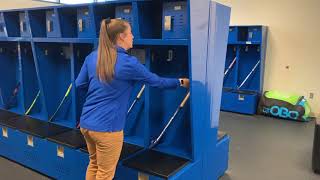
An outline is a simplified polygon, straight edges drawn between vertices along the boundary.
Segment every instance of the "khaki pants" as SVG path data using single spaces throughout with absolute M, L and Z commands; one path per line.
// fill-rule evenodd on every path
M 119 159 L 123 143 L 123 131 L 115 132 L 100 132 L 92 131 L 85 129 L 81 128 L 81 133 L 83 134 L 86 141 L 89 154 L 90 161 L 87 169 L 86 176 L 86 180 L 112 180 L 115 174 L 116 167 Z

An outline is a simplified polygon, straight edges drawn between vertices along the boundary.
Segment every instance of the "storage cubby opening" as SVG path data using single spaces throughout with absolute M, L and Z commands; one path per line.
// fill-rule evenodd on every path
M 74 58 L 75 70 L 75 75 L 74 79 L 76 79 L 77 78 L 82 66 L 84 62 L 86 57 L 93 51 L 93 44 L 74 44 L 74 54 L 75 60 Z M 87 88 L 76 89 L 76 103 L 77 101 L 76 108 L 76 118 L 77 122 L 79 122 L 82 110 L 83 105 L 85 101 L 86 96 Z
M 138 2 L 138 20 L 139 24 L 140 38 L 145 39 L 161 39 L 162 35 L 162 5 L 163 3 L 159 1 L 154 1 L 152 2 Z
M 166 89 L 150 88 L 148 100 L 149 112 L 149 125 L 152 130 L 149 137 L 153 140 L 159 136 L 161 132 L 168 122 L 187 94 L 187 90 L 180 87 L 176 89 Z M 156 149 L 167 153 L 187 158 L 191 158 L 191 139 L 190 116 L 190 108 L 188 100 L 184 107 L 180 109 L 180 111 L 172 122 L 160 141 Z M 151 49 L 151 58 L 150 67 L 151 71 L 163 77 L 179 78 L 182 77 L 189 77 L 189 73 L 188 55 L 184 52 L 187 52 L 187 47 L 181 47 L 174 46 L 170 47 L 156 47 Z
M 248 39 L 248 27 L 238 27 L 238 41 L 247 41 Z
M 240 47 L 239 61 L 238 66 L 238 79 L 237 86 L 239 87 L 243 83 L 242 88 L 241 86 L 240 90 L 259 91 L 260 91 L 260 79 L 261 67 L 260 46 L 258 45 L 246 45 Z M 251 71 L 252 71 L 251 75 L 249 75 Z M 255 65 L 257 67 L 254 69 Z M 248 79 L 245 81 L 246 77 Z
M 54 43 L 36 43 L 36 49 L 38 60 L 40 76 L 43 88 L 45 100 L 49 118 L 50 119 L 57 110 L 57 114 L 53 117 L 52 121 L 56 122 L 59 121 L 70 121 L 72 112 L 71 111 L 71 94 L 67 94 L 69 88 L 71 83 L 71 63 L 70 65 L 71 54 L 72 54 L 70 45 L 66 44 Z M 67 95 L 61 106 L 58 112 L 57 109 L 66 94 Z
M 33 11 L 29 11 L 29 15 L 31 30 L 33 38 L 34 37 L 46 37 L 46 10 L 31 10 Z
M 24 96 L 24 102 L 25 112 L 26 112 L 30 109 L 29 113 L 27 114 L 33 116 L 31 115 L 37 114 L 41 112 L 41 105 L 40 94 L 41 94 L 38 81 L 37 74 L 32 51 L 31 44 L 26 42 L 21 42 L 20 45 L 21 53 L 22 75 L 23 80 Z
M 15 42 L 0 42 L 0 61 L 1 65 L 0 76 L 0 104 L 2 109 L 5 109 L 19 114 L 23 113 L 21 86 L 20 72 L 18 54 L 18 44 Z
M 20 29 L 19 16 L 19 12 L 4 12 L 4 18 L 6 23 L 6 27 L 8 35 L 8 37 L 20 37 Z
M 137 96 L 142 89 L 143 88 L 143 84 L 139 83 L 138 85 L 137 83 L 133 90 L 129 101 L 129 109 L 132 105 L 132 107 L 127 115 L 126 123 L 124 131 L 125 137 L 126 142 L 137 145 L 142 146 L 144 146 L 145 128 L 146 119 L 145 112 L 145 91 L 143 91 L 140 98 L 136 99 Z M 133 104 L 135 98 L 136 100 L 135 104 Z
M 98 4 L 94 6 L 95 22 L 96 28 L 96 32 L 98 38 L 99 36 L 100 28 L 102 19 L 111 18 L 111 19 L 115 18 L 115 10 L 116 4 L 111 4 L 112 3 L 108 4 Z
M 224 75 L 224 83 L 223 87 L 228 88 L 236 88 L 236 77 L 237 69 L 236 67 L 239 60 L 236 58 L 237 52 L 237 46 L 233 45 L 228 45 L 227 50 L 226 60 L 225 64 Z
M 58 11 L 60 24 L 62 36 L 64 38 L 70 38 L 77 37 L 77 31 L 78 33 L 77 26 L 77 8 L 73 7 L 69 7 L 67 8 L 59 8 Z

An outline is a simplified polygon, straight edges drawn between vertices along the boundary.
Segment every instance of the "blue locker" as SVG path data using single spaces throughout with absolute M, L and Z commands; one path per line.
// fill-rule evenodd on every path
M 20 38 L 24 41 L 0 43 L 0 61 L 1 65 L 0 78 L 1 95 L 5 102 L 0 105 L 2 109 L 21 80 L 21 91 L 17 102 L 9 110 L 23 115 L 40 91 L 39 99 L 27 116 L 20 116 L 19 131 L 4 130 L 4 136 L 15 137 L 13 141 L 0 138 L 0 153 L 22 164 L 56 179 L 84 179 L 86 169 L 88 162 L 88 155 L 83 147 L 72 145 L 75 141 L 73 131 L 80 136 L 78 130 L 73 129 L 78 122 L 86 95 L 74 88 L 74 82 L 86 57 L 91 52 L 97 41 L 101 20 L 107 18 L 123 18 L 130 22 L 137 40 L 133 52 L 145 66 L 153 72 L 165 77 L 174 78 L 188 77 L 192 80 L 190 91 L 181 87 L 163 90 L 147 86 L 127 117 L 123 150 L 116 173 L 115 179 L 136 179 L 142 171 L 152 180 L 167 179 L 218 179 L 228 167 L 229 136 L 218 138 L 220 94 L 223 78 L 220 72 L 224 67 L 230 12 L 230 8 L 211 1 L 138 1 L 134 0 L 124 1 L 123 0 L 100 3 L 26 9 L 2 12 L 10 38 L 27 35 L 20 31 L 20 18 L 24 20 L 22 12 L 27 13 L 26 24 L 30 24 L 32 34 L 30 43 L 27 38 Z M 237 87 L 239 78 L 243 78 L 243 73 L 236 77 L 236 71 L 232 71 L 229 84 Z M 133 103 L 144 84 L 139 84 L 133 89 L 129 104 Z M 239 48 L 227 55 L 231 58 L 239 56 Z M 163 132 L 168 122 L 175 112 L 178 112 L 169 127 Z M 162 134 L 156 146 L 149 146 Z M 256 86 L 247 83 L 241 90 Z M 9 142 L 13 144 L 4 149 Z
M 25 12 L 21 12 L 20 14 L 19 12 L 19 17 L 20 33 L 21 37 L 30 37 L 30 32 L 29 27 L 27 23 L 27 22 L 26 18 L 27 20 L 26 14 Z
M 229 30 L 229 42 L 226 59 L 225 72 L 229 72 L 225 75 L 224 80 L 223 91 L 221 103 L 221 110 L 247 114 L 255 114 L 260 95 L 261 95 L 263 87 L 263 82 L 264 62 L 266 43 L 267 28 L 264 26 L 255 25 L 257 26 L 233 26 L 229 29 L 238 29 L 237 35 L 237 39 L 235 42 L 231 37 L 235 36 L 233 31 Z M 231 67 L 232 61 L 235 57 L 235 63 Z
M 162 38 L 165 39 L 184 39 L 188 38 L 189 29 L 188 25 L 187 6 L 187 2 L 183 1 L 179 2 L 165 2 L 163 5 L 163 13 Z
M 61 33 L 60 28 L 58 15 L 55 10 L 49 10 L 47 11 L 46 12 L 46 29 L 47 37 L 53 38 L 57 38 L 61 37 Z
M 89 11 L 89 8 L 81 8 L 77 9 L 77 25 L 78 37 L 81 38 L 90 38 L 95 37 L 95 33 L 92 27 L 93 27 L 94 20 L 91 17 L 91 13 L 93 13 Z
M 0 37 L 7 37 L 8 36 L 7 33 L 5 21 L 4 16 L 2 11 L 0 14 Z

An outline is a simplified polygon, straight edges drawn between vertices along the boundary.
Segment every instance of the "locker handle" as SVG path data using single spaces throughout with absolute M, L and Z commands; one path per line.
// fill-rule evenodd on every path
M 35 147 L 34 146 L 33 136 L 28 135 L 27 138 L 27 145 L 31 147 Z
M 172 16 L 165 16 L 165 18 L 164 27 L 165 31 L 171 31 L 172 27 Z
M 84 24 L 83 20 L 84 21 L 83 19 L 79 19 L 78 22 L 78 24 L 79 32 L 83 32 L 83 31 L 84 27 L 83 29 Z
M 64 158 L 64 147 L 62 146 L 57 146 L 57 156 L 63 158 Z
M 53 30 L 53 21 L 49 20 L 47 20 L 47 32 L 52 32 Z
M 8 138 L 8 129 L 4 127 L 2 127 L 2 136 Z

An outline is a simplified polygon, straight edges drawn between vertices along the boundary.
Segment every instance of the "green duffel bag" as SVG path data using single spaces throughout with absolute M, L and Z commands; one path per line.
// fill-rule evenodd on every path
M 306 99 L 302 96 L 291 94 L 287 94 L 282 92 L 276 91 L 266 91 L 260 99 L 258 107 L 258 114 L 260 114 L 282 118 L 295 120 L 300 121 L 309 121 L 310 119 L 310 114 L 311 110 L 309 105 Z

